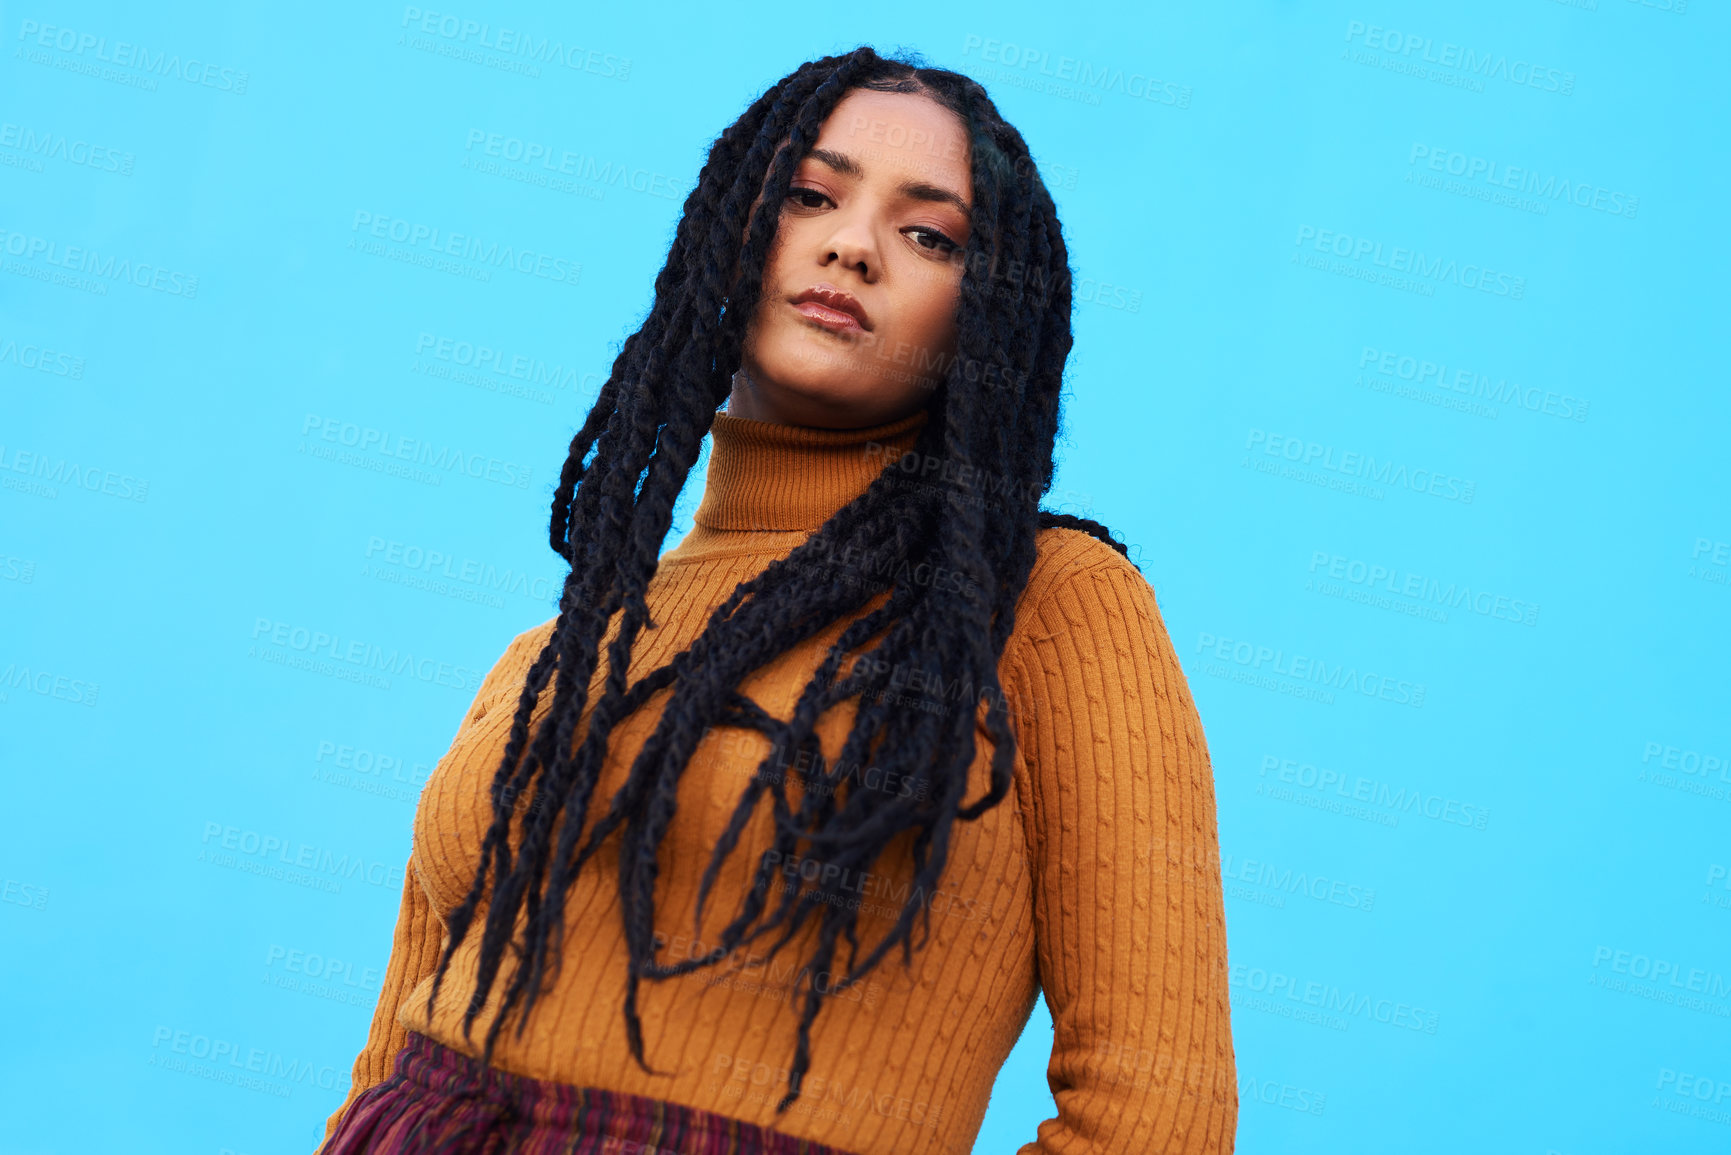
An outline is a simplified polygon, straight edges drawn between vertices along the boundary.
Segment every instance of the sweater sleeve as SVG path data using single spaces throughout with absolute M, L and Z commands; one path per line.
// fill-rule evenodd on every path
M 1067 566 L 1023 612 L 1009 670 L 1021 752 L 1018 787 L 1033 869 L 1037 966 L 1055 1031 L 1047 1078 L 1058 1109 L 1018 1155 L 1114 1155 L 1128 1151 L 1181 1155 L 1228 1155 L 1234 1146 L 1238 1102 L 1227 987 L 1226 944 L 1213 781 L 1200 722 L 1150 586 L 1127 561 L 1111 559 Z
M 419 879 L 412 853 L 404 873 L 404 886 L 389 959 L 365 1045 L 352 1066 L 349 1094 L 327 1121 L 325 1136 L 327 1143 L 345 1112 L 361 1093 L 385 1080 L 392 1072 L 395 1056 L 407 1041 L 407 1031 L 397 1020 L 397 1011 L 416 986 L 436 968 L 442 944 L 443 925 L 431 909 L 431 903 Z
M 407 1030 L 397 1021 L 398 1010 L 421 981 L 435 971 L 443 947 L 444 925 L 420 881 L 412 851 L 404 871 L 404 886 L 388 961 L 365 1045 L 352 1066 L 349 1094 L 327 1121 L 324 1141 L 328 1142 L 345 1112 L 361 1093 L 390 1077 L 396 1054 L 407 1043 Z M 518 635 L 486 675 L 454 738 L 452 745 L 493 709 L 511 709 L 522 680 L 550 629 L 551 622 Z

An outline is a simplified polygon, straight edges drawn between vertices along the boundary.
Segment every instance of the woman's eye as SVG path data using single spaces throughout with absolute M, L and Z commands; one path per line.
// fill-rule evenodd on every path
M 915 228 L 907 230 L 908 234 L 914 237 L 915 243 L 926 249 L 947 254 L 960 247 L 957 243 L 941 233 L 927 228 Z
M 828 199 L 824 194 L 813 189 L 796 187 L 789 190 L 788 200 L 797 204 L 801 207 L 814 209 L 821 208 Z

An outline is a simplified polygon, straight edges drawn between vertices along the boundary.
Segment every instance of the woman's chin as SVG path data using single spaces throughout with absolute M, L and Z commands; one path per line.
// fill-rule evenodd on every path
M 924 406 L 931 393 L 922 387 L 913 392 L 874 380 L 863 381 L 859 376 L 844 378 L 827 376 L 817 380 L 796 380 L 759 392 L 766 407 L 787 423 L 817 428 L 841 429 L 870 427 L 897 421 Z
M 803 326 L 794 332 L 783 329 L 759 333 L 747 346 L 742 381 L 735 380 L 735 394 L 745 393 L 737 412 L 752 418 L 818 428 L 863 428 L 898 420 L 929 404 L 934 384 L 905 366 L 865 351 L 858 341 L 827 332 L 815 332 Z

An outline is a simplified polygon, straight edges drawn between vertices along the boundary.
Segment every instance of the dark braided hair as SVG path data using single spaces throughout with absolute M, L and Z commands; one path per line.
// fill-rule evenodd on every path
M 1070 272 L 1056 211 L 1023 140 L 971 78 L 864 48 L 806 63 L 766 91 L 714 143 L 684 209 L 645 322 L 624 344 L 568 454 L 553 501 L 549 545 L 570 563 L 551 636 L 527 673 L 491 793 L 493 816 L 470 892 L 452 913 L 428 1008 L 492 881 L 465 1034 L 488 1000 L 508 948 L 515 964 L 484 1049 L 488 1062 L 504 1019 L 520 1006 L 517 1031 L 558 968 L 566 890 L 603 838 L 621 827 L 619 894 L 630 963 L 624 1013 L 630 1051 L 647 1072 L 636 998 L 641 977 L 662 980 L 709 965 L 780 926 L 769 957 L 817 917 L 817 953 L 793 984 L 804 1000 L 784 1111 L 796 1100 L 810 1061 L 809 1030 L 825 994 L 851 988 L 898 942 L 909 965 L 915 919 L 945 867 L 954 821 L 975 821 L 1010 791 L 1015 738 L 996 673 L 1044 526 L 1080 528 L 1125 551 L 1097 522 L 1037 509 L 1051 483 L 1062 374 L 1072 342 Z M 893 464 L 791 553 L 737 586 L 686 650 L 631 685 L 626 677 L 634 641 L 649 622 L 646 594 L 677 498 L 732 381 L 793 173 L 838 102 L 853 88 L 925 94 L 957 114 L 970 139 L 974 223 L 963 250 L 956 354 L 933 391 L 913 454 L 967 465 L 1000 495 L 989 504 L 953 485 L 909 484 Z M 713 881 L 766 792 L 772 799 L 775 835 L 738 913 L 710 952 L 667 966 L 656 961 L 653 896 L 659 843 L 672 820 L 680 776 L 705 732 L 719 726 L 758 730 L 772 741 L 715 848 L 698 889 L 697 924 Z M 775 868 L 807 848 L 848 872 L 867 870 L 900 832 L 913 830 L 914 885 L 891 932 L 863 955 L 840 884 L 786 882 L 776 908 L 763 921 Z M 744 677 L 841 619 L 851 619 L 784 721 L 736 690 Z M 671 690 L 658 723 L 587 839 L 578 845 L 615 725 L 662 690 Z M 939 669 L 978 693 L 964 707 L 938 713 L 895 708 L 885 691 L 895 671 Z M 943 584 L 899 580 L 897 565 L 840 578 L 832 559 L 846 552 L 947 568 L 967 579 Z M 826 768 L 814 727 L 826 710 L 857 697 L 856 716 L 838 760 Z M 980 706 L 993 749 L 988 794 L 963 805 Z M 845 769 L 867 760 L 914 783 L 910 796 L 850 787 Z M 619 624 L 585 734 L 576 734 L 613 616 Z M 778 754 L 801 753 L 797 809 L 771 764 Z M 819 989 L 846 935 L 849 973 Z M 552 704 L 533 738 L 530 718 L 550 679 Z M 514 923 L 526 912 L 525 939 L 512 942 Z

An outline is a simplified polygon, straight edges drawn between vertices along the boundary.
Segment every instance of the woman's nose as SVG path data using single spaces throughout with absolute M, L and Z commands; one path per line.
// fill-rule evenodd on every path
M 826 240 L 822 263 L 826 266 L 840 265 L 858 272 L 867 283 L 876 279 L 880 265 L 877 248 L 868 228 L 858 223 L 843 223 Z

